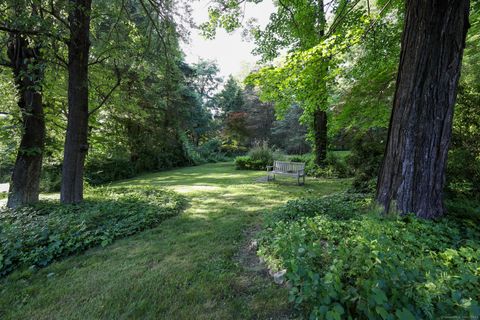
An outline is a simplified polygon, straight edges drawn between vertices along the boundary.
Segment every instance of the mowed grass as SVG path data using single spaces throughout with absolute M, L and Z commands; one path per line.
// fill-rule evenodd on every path
M 28 270 L 17 271 L 0 281 L 0 319 L 275 319 L 288 318 L 291 306 L 287 303 L 287 289 L 276 285 L 269 278 L 241 263 L 241 252 L 248 242 L 252 229 L 261 223 L 262 213 L 297 197 L 328 194 L 345 189 L 350 181 L 335 179 L 319 180 L 307 179 L 307 186 L 297 186 L 294 179 L 280 178 L 276 182 L 260 183 L 254 181 L 263 176 L 263 172 L 234 170 L 232 163 L 222 163 L 185 168 L 166 172 L 144 175 L 114 184 L 114 186 L 152 186 L 166 187 L 185 195 L 189 202 L 189 207 L 180 216 L 167 220 L 155 228 L 118 241 L 104 248 L 92 249 L 81 255 L 68 258 L 35 272 Z

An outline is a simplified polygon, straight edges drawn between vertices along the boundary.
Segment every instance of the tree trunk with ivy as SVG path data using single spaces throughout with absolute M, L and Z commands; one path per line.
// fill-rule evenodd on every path
M 468 29 L 469 1 L 465 0 L 422 0 L 418 1 L 408 0 L 406 4 L 405 22 L 397 83 L 384 160 L 377 187 L 377 200 L 387 212 L 391 210 L 403 213 L 414 213 L 419 217 L 430 219 L 444 215 L 443 194 L 447 156 L 451 136 L 453 111 L 466 35 Z
M 8 43 L 8 58 L 12 68 L 16 86 L 18 90 L 18 103 L 22 116 L 22 135 L 12 175 L 7 203 L 8 208 L 15 208 L 26 204 L 30 204 L 38 201 L 39 197 L 39 189 L 45 139 L 45 124 L 41 88 L 41 82 L 43 78 L 43 63 L 39 46 L 32 46 L 24 36 L 18 33 L 11 33 Z
M 84 165 L 88 149 L 88 71 L 90 42 L 89 38 L 90 32 L 90 26 L 91 0 L 70 0 L 71 8 L 69 15 L 70 33 L 70 37 L 68 45 L 68 73 L 69 77 L 68 84 L 68 119 L 62 170 L 61 199 L 61 203 L 80 203 L 83 199 L 83 187 Z

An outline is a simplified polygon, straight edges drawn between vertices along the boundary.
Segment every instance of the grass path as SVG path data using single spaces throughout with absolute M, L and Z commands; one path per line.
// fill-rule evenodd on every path
M 289 314 L 286 290 L 273 284 L 271 280 L 245 267 L 237 257 L 247 240 L 247 231 L 260 223 L 263 211 L 280 205 L 293 198 L 311 195 L 322 195 L 345 189 L 347 180 L 307 180 L 307 186 L 297 187 L 293 179 L 286 179 L 273 183 L 254 183 L 264 172 L 236 171 L 231 163 L 220 163 L 186 168 L 165 172 L 145 175 L 115 184 L 115 186 L 133 186 L 152 185 L 169 188 L 185 195 L 189 202 L 189 207 L 182 215 L 168 220 L 155 228 L 116 242 L 110 246 L 90 250 L 83 254 L 62 260 L 34 273 L 27 270 L 15 272 L 0 282 L 0 315 L 5 319 L 277 319 Z

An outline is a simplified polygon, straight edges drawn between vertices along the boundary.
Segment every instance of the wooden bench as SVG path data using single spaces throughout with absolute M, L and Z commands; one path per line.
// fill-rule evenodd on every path
M 305 163 L 299 162 L 275 161 L 273 166 L 267 166 L 267 178 L 268 182 L 273 174 L 273 181 L 276 175 L 285 175 L 297 178 L 298 185 L 300 185 L 300 178 L 304 179 L 302 184 L 305 184 Z

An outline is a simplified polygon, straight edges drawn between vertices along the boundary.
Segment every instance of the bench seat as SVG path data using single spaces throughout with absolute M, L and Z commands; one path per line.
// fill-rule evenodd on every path
M 305 184 L 305 163 L 299 162 L 275 161 L 274 162 L 273 166 L 267 166 L 267 180 L 275 180 L 275 175 L 284 175 L 293 177 L 297 178 L 297 182 L 300 186 L 300 178 L 302 178 L 302 184 Z

